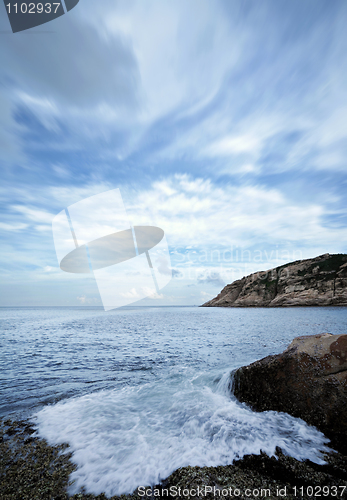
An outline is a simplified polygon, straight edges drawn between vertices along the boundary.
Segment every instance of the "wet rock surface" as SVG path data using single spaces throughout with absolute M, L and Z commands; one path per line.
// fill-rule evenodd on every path
M 299 306 L 347 306 L 347 254 L 325 254 L 315 258 L 297 261 L 263 272 L 257 272 L 227 285 L 218 296 L 205 303 L 202 307 L 262 307 Z
M 200 487 L 200 493 L 207 491 L 206 496 L 201 495 L 194 498 L 204 498 L 215 499 L 219 497 L 223 498 L 266 498 L 277 499 L 281 497 L 291 500 L 301 498 L 305 499 L 323 497 L 323 490 L 325 493 L 324 497 L 332 498 L 336 487 L 336 493 L 342 498 L 347 498 L 347 479 L 346 464 L 347 457 L 337 454 L 326 456 L 328 464 L 324 465 L 318 465 L 308 461 L 302 462 L 286 456 L 277 447 L 276 456 L 270 457 L 263 453 L 259 455 L 248 455 L 230 465 L 215 467 L 187 467 L 177 470 L 163 483 L 162 488 L 167 488 L 173 485 L 189 491 L 194 490 L 198 493 Z M 228 490 L 230 496 L 225 496 Z
M 30 422 L 5 420 L 1 422 L 0 433 L 0 499 L 5 500 L 64 499 L 68 498 L 65 491 L 70 473 L 74 470 L 75 466 L 69 460 L 72 454 L 61 454 L 68 446 L 64 445 L 53 447 L 49 446 L 46 442 L 34 436 L 35 431 Z
M 178 469 L 159 485 L 137 489 L 130 495 L 113 496 L 111 500 L 132 500 L 142 498 L 183 498 L 194 499 L 237 498 L 264 498 L 277 499 L 281 497 L 286 499 L 347 498 L 347 457 L 339 453 L 325 454 L 326 465 L 318 465 L 309 461 L 301 462 L 286 456 L 277 447 L 276 456 L 270 457 L 263 453 L 259 455 L 249 455 L 229 465 L 213 467 L 193 467 L 189 466 Z M 106 496 L 102 494 L 96 496 L 83 491 L 70 497 L 67 493 L 70 473 L 75 469 L 67 445 L 51 446 L 34 435 L 35 431 L 30 422 L 5 420 L 0 425 L 0 500 L 106 500 Z M 285 492 L 285 496 L 278 494 Z
M 320 334 L 295 338 L 288 348 L 281 354 L 266 357 L 247 366 L 239 368 L 234 374 L 233 385 L 234 394 L 241 401 L 249 404 L 257 411 L 273 410 L 286 412 L 305 421 L 321 430 L 331 441 L 332 446 L 343 453 L 347 454 L 347 335 Z

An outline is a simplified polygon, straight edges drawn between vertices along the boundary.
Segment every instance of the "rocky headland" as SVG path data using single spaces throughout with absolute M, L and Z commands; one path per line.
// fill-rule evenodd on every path
M 235 395 L 240 401 L 250 404 L 254 410 L 261 411 L 272 410 L 286 412 L 305 421 L 321 430 L 331 441 L 332 447 L 347 455 L 347 335 L 334 335 L 326 333 L 322 334 L 296 337 L 286 350 L 282 354 L 268 356 L 247 366 L 239 368 L 234 374 L 233 383 L 233 390 Z
M 225 286 L 218 296 L 203 304 L 203 307 L 268 307 L 291 306 L 347 306 L 347 254 L 325 254 L 314 258 L 292 262 L 267 271 L 254 273 Z

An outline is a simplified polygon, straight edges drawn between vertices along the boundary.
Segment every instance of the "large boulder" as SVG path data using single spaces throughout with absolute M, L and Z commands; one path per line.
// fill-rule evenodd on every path
M 329 438 L 333 447 L 342 453 L 347 454 L 347 335 L 333 335 L 326 333 L 323 334 L 297 337 L 282 354 L 269 356 L 237 370 L 234 375 L 233 382 L 233 390 L 235 395 L 240 401 L 248 403 L 257 411 L 272 410 L 286 412 L 296 417 L 302 418 L 308 423 L 315 426 Z

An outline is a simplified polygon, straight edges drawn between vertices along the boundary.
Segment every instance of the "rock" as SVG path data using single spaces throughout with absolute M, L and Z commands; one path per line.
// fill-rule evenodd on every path
M 320 306 L 347 305 L 347 254 L 325 254 L 315 258 L 297 261 L 263 272 L 254 273 L 226 286 L 217 297 L 203 304 L 204 307 L 239 307 L 262 306 L 272 307 L 287 306 Z
M 295 417 L 301 418 L 311 425 L 315 426 L 330 439 L 333 447 L 343 453 L 347 454 L 347 335 L 333 335 L 326 333 L 324 334 L 297 337 L 282 354 L 268 356 L 245 367 L 241 367 L 235 372 L 233 382 L 233 390 L 236 397 L 241 401 L 249 404 L 257 411 L 275 410 L 288 413 Z

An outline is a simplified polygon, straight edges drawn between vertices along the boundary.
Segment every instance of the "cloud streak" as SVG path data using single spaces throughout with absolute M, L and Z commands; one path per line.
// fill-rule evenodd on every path
M 304 258 L 327 252 L 346 252 L 347 241 L 346 192 L 347 118 L 347 38 L 345 34 L 347 7 L 345 0 L 327 0 L 279 2 L 272 0 L 248 3 L 238 0 L 199 0 L 167 2 L 131 0 L 106 1 L 83 0 L 75 9 L 50 24 L 51 32 L 41 26 L 34 32 L 3 35 L 5 43 L 0 45 L 0 106 L 1 218 L 2 270 L 7 279 L 23 276 L 28 280 L 52 280 L 53 289 L 60 279 L 59 273 L 48 273 L 44 268 L 57 266 L 49 227 L 51 218 L 64 208 L 94 194 L 119 187 L 133 225 L 154 223 L 166 231 L 177 276 L 170 285 L 176 298 L 183 296 L 182 289 L 200 295 L 202 285 L 208 294 L 228 278 L 211 262 L 203 262 L 193 258 L 214 248 L 221 252 L 231 247 L 271 253 L 274 248 L 299 250 Z M 94 302 L 94 297 L 88 297 L 76 278 L 73 296 Z M 2 15 L 0 30 L 9 30 L 8 20 Z M 273 263 L 282 261 L 276 257 L 267 259 Z M 194 268 L 191 279 L 185 271 Z M 165 300 L 172 300 L 165 290 Z

